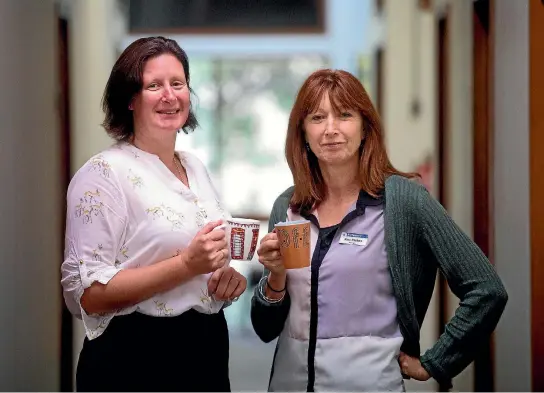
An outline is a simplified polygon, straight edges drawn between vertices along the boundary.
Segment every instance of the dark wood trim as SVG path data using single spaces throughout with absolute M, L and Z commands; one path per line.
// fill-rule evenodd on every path
M 385 49 L 381 46 L 375 49 L 375 66 L 376 84 L 375 82 L 376 90 L 376 108 L 379 114 L 383 118 L 384 112 L 383 98 L 385 94 L 385 82 L 384 78 L 385 74 Z
M 323 24 L 322 26 L 309 27 L 290 27 L 272 28 L 268 27 L 258 28 L 221 27 L 215 28 L 194 28 L 190 27 L 184 28 L 171 28 L 149 29 L 131 29 L 130 34 L 138 35 L 153 34 L 184 35 L 290 35 L 295 34 L 308 35 L 325 34 L 325 28 Z
M 473 149 L 474 199 L 473 222 L 474 240 L 493 264 L 494 234 L 493 209 L 494 203 L 493 192 L 493 110 L 493 47 L 494 37 L 493 14 L 493 0 L 480 0 L 473 3 L 473 33 L 474 37 L 473 56 L 473 120 L 474 144 Z M 482 345 L 474 360 L 474 390 L 487 392 L 494 391 L 494 364 L 493 337 L 489 342 Z
M 544 165 L 544 71 L 544 3 L 540 0 L 529 0 L 529 45 L 530 129 L 529 143 L 530 155 L 530 231 L 531 255 L 531 323 L 532 369 L 532 391 L 544 391 L 544 299 L 544 232 L 544 177 L 543 173 Z
M 449 161 L 450 139 L 449 121 L 450 111 L 450 103 L 449 96 L 450 90 L 449 81 L 450 77 L 449 68 L 449 55 L 450 51 L 449 44 L 449 13 L 447 10 L 444 15 L 438 19 L 437 40 L 437 94 L 438 98 L 437 137 L 438 198 L 441 204 L 447 209 L 449 208 L 449 203 L 448 199 L 450 174 Z M 446 324 L 450 318 L 449 313 L 449 304 L 448 300 L 449 294 L 448 284 L 444 276 L 440 274 L 438 282 L 438 288 L 439 314 L 438 321 L 439 333 L 442 334 Z M 449 389 L 445 386 L 439 386 L 439 391 L 443 392 Z
M 326 31 L 326 5 L 325 0 L 315 0 L 317 11 L 317 23 L 313 25 L 303 26 L 268 27 L 264 25 L 262 28 L 248 27 L 189 27 L 167 28 L 154 28 L 146 29 L 140 28 L 136 29 L 130 28 L 130 34 L 138 35 L 147 34 L 189 35 L 277 35 L 289 35 L 294 34 L 309 35 L 324 34 Z
M 58 96 L 58 109 L 60 133 L 60 161 L 62 196 L 60 201 L 62 216 L 61 236 L 62 242 L 59 246 L 62 250 L 62 255 L 64 255 L 64 239 L 66 216 L 66 206 L 65 197 L 70 179 L 70 137 L 69 64 L 68 41 L 68 22 L 66 19 L 58 18 L 58 81 L 59 85 Z M 61 322 L 60 375 L 60 390 L 63 392 L 72 392 L 74 383 L 73 368 L 74 357 L 73 356 L 73 318 L 66 306 L 62 294 L 62 290 L 59 288 L 60 301 L 62 305 Z

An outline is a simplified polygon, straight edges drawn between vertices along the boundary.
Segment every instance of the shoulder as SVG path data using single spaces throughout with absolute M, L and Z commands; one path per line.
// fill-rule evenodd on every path
M 421 198 L 425 196 L 425 194 L 429 195 L 425 187 L 416 181 L 416 180 L 397 175 L 391 175 L 386 179 L 385 186 L 385 193 L 387 202 L 394 201 L 398 201 L 403 203 L 416 206 L 419 202 Z
M 386 209 L 398 216 L 398 214 L 413 218 L 418 222 L 428 220 L 429 216 L 438 217 L 448 217 L 447 213 L 441 204 L 430 193 L 426 188 L 415 180 L 396 175 L 392 175 L 386 181 Z
M 294 186 L 291 186 L 281 193 L 276 199 L 274 203 L 274 209 L 278 207 L 279 208 L 283 208 L 284 206 L 286 211 L 293 195 L 294 191 Z
M 100 184 L 103 187 L 107 185 L 114 187 L 118 187 L 118 172 L 127 165 L 127 153 L 123 151 L 115 145 L 96 154 L 87 160 L 78 170 L 71 179 L 70 188 L 73 188 L 78 185 L 96 185 Z
M 176 151 L 183 165 L 190 168 L 198 176 L 203 176 L 209 177 L 209 173 L 207 168 L 200 158 L 192 152 L 177 150 Z
M 281 193 L 275 200 L 272 210 L 271 215 L 270 214 L 272 220 L 276 220 L 278 222 L 282 220 L 282 219 L 287 213 L 292 196 L 294 192 L 294 186 L 291 186 Z

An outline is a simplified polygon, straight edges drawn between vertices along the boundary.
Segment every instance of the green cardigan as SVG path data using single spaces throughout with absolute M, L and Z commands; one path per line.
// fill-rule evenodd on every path
M 435 344 L 419 358 L 423 366 L 433 378 L 443 384 L 451 387 L 451 379 L 460 373 L 473 359 L 480 345 L 486 342 L 495 328 L 505 307 L 508 297 L 506 290 L 491 264 L 479 248 L 455 223 L 440 204 L 432 198 L 425 188 L 415 182 L 399 176 L 391 176 L 386 181 L 384 215 L 386 248 L 394 293 L 397 304 L 397 316 L 404 341 L 402 350 L 411 356 L 420 357 L 420 331 L 433 292 L 438 268 L 443 273 L 452 291 L 460 300 L 460 304 L 451 320 L 446 324 L 444 332 Z M 288 296 L 280 304 L 269 304 L 263 301 L 256 290 L 252 303 L 251 318 L 256 333 L 267 343 L 280 334 L 286 319 L 290 303 Z M 276 199 L 270 216 L 269 231 L 278 222 L 286 220 L 286 215 L 294 187 L 290 187 Z

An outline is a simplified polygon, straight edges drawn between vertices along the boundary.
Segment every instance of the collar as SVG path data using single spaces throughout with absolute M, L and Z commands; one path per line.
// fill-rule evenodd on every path
M 356 202 L 355 209 L 350 212 L 346 215 L 342 221 L 342 223 L 351 219 L 357 216 L 363 215 L 367 206 L 377 206 L 385 202 L 385 187 L 380 194 L 376 198 L 368 194 L 365 190 L 360 190 L 358 198 Z M 311 213 L 307 211 L 301 211 L 300 215 L 304 218 L 309 220 L 317 226 L 319 227 L 316 217 Z

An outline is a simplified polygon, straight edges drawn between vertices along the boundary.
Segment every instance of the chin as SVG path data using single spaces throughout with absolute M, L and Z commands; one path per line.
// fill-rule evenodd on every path
M 350 162 L 354 162 L 354 156 L 348 156 L 344 154 L 336 154 L 332 155 L 330 154 L 319 158 L 319 160 L 328 165 L 344 165 Z

